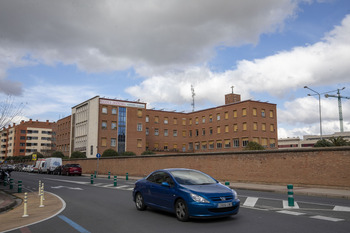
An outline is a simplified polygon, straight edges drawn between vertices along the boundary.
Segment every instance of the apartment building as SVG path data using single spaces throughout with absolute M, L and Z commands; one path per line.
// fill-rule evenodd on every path
M 39 152 L 45 156 L 49 156 L 56 148 L 55 143 L 55 137 L 56 123 L 47 121 L 46 122 L 34 121 L 33 122 L 31 118 L 29 121 L 21 121 L 19 125 L 14 124 L 6 128 L 3 128 L 0 132 L 0 157 L 3 158 L 14 156 L 27 156 L 33 154 L 31 153 Z
M 56 144 L 57 150 L 62 152 L 64 155 L 65 156 L 70 156 L 70 143 L 71 123 L 71 115 L 68 116 L 63 118 L 57 121 L 57 127 L 56 140 Z
M 146 110 L 146 149 L 156 151 L 206 152 L 242 150 L 250 141 L 256 142 L 267 148 L 273 149 L 277 149 L 277 124 L 276 105 L 269 103 L 249 100 L 241 101 L 240 95 L 231 93 L 225 96 L 225 105 L 199 111 L 188 113 L 178 113 L 155 110 Z
M 127 151 L 131 151 L 137 154 L 141 154 L 145 150 L 146 136 L 144 129 L 145 121 L 146 103 L 144 103 L 102 98 L 96 96 L 82 103 L 72 107 L 71 124 L 72 125 L 70 138 L 71 146 L 70 144 L 71 152 L 80 151 L 86 153 L 86 157 L 96 157 L 97 152 L 101 154 L 107 149 L 113 149 L 120 153 Z

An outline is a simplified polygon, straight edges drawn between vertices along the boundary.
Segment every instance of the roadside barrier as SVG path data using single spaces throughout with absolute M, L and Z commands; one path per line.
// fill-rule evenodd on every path
M 27 192 L 25 192 L 24 197 L 24 212 L 22 216 L 23 217 L 28 217 L 29 215 L 27 213 Z
M 93 178 L 93 174 L 91 174 L 91 184 L 93 184 L 94 183 Z
M 20 179 L 18 182 L 18 193 L 22 193 L 22 182 Z
M 114 187 L 118 186 L 117 185 L 117 176 L 114 176 Z
M 294 195 L 293 190 L 293 186 L 292 184 L 288 184 L 287 186 L 288 190 L 288 206 L 290 207 L 294 207 L 294 198 L 293 193 Z

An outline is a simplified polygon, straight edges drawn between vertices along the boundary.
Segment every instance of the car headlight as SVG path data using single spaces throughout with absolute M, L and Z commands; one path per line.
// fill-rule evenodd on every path
M 232 189 L 233 197 L 234 200 L 237 199 L 237 192 L 236 191 Z
M 192 199 L 196 202 L 203 203 L 210 203 L 208 200 L 201 196 L 191 193 L 190 195 Z

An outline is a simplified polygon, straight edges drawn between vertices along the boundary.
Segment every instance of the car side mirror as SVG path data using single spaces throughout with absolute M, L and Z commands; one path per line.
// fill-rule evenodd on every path
M 170 189 L 170 184 L 167 182 L 162 182 L 161 185 L 165 187 L 169 187 Z

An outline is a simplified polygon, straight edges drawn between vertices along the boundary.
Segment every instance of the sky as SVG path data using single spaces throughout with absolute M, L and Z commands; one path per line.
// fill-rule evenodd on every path
M 334 96 L 339 88 L 342 97 L 350 97 L 350 0 L 237 0 L 233 1 L 221 0 L 98 0 L 0 0 L 0 99 L 4 100 L 9 94 L 19 103 L 26 103 L 22 113 L 15 121 L 32 119 L 42 121 L 56 121 L 71 114 L 71 107 L 97 95 L 107 98 L 145 102 L 148 108 L 192 112 L 192 85 L 195 93 L 195 110 L 199 110 L 224 105 L 224 95 L 233 91 L 244 100 L 250 99 L 277 104 L 278 138 L 320 135 L 319 96 L 305 86 L 321 94 L 322 134 L 332 134 L 340 131 L 339 122 L 338 99 L 324 96 L 325 91 Z M 350 99 L 341 98 L 345 132 L 350 130 Z

